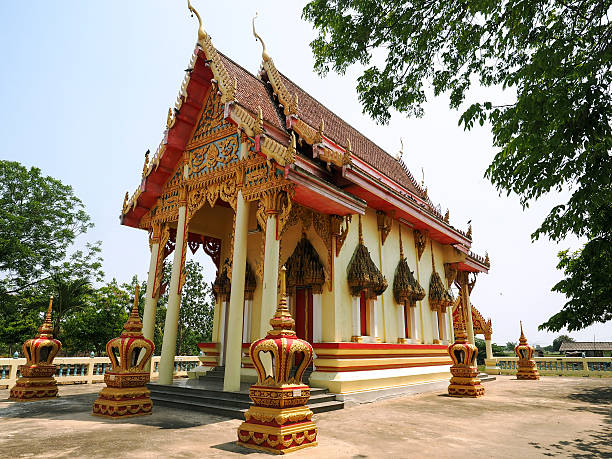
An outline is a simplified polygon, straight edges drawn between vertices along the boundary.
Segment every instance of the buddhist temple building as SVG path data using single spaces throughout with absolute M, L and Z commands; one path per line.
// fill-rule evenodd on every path
M 158 383 L 171 384 L 185 259 L 201 247 L 217 265 L 213 342 L 201 344 L 203 365 L 225 367 L 224 390 L 237 391 L 241 381 L 255 382 L 256 373 L 248 356 L 248 344 L 265 336 L 278 303 L 279 268 L 286 265 L 288 302 L 298 337 L 312 343 L 315 352 L 314 367 L 308 383 L 341 394 L 449 379 L 448 344 L 453 341 L 453 308 L 462 301 L 468 338 L 473 343 L 473 319 L 469 296 L 477 273 L 488 273 L 489 260 L 471 252 L 471 228 L 465 232 L 451 225 L 448 212 L 442 216 L 402 160 L 387 153 L 281 73 L 263 45 L 261 68 L 253 75 L 215 48 L 197 12 L 189 5 L 199 22 L 198 39 L 175 105 L 169 111 L 161 142 L 151 159 L 147 155 L 137 190 L 125 196 L 120 223 L 148 232 L 151 253 L 143 325 L 144 336 L 152 340 L 156 306 L 162 288 L 169 289 Z M 163 264 L 172 260 L 170 285 L 162 286 Z M 458 286 L 458 295 L 451 292 L 452 284 Z

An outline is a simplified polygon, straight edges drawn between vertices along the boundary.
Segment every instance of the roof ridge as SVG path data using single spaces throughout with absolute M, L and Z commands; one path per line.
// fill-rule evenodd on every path
M 317 103 L 343 122 L 347 126 L 365 139 L 370 142 L 387 155 L 391 160 L 398 161 L 396 157 L 389 153 L 374 141 L 359 130 L 349 123 L 326 105 L 321 102 L 308 91 L 307 91 L 282 72 L 277 69 L 278 73 L 284 78 L 300 90 L 311 98 Z M 421 193 L 420 198 L 423 199 L 423 191 L 416 180 L 409 168 L 403 161 L 399 161 L 402 166 L 402 168 L 417 190 Z M 360 158 L 365 161 L 369 163 L 365 158 Z M 341 139 L 336 139 L 337 141 L 341 141 Z M 316 127 L 312 126 L 311 127 L 316 129 Z M 401 185 L 403 184 L 399 183 L 397 184 Z

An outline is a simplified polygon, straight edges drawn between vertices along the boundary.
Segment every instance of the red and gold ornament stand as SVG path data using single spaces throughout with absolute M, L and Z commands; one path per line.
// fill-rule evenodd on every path
M 518 358 L 518 369 L 516 377 L 520 380 L 539 380 L 540 376 L 536 366 L 535 360 L 533 358 L 534 348 L 528 344 L 527 340 L 524 334 L 521 320 L 520 324 L 521 334 L 519 343 L 515 348 L 515 353 Z
M 286 292 L 286 268 L 282 267 L 280 279 L 281 283 L 280 300 L 275 314 L 270 321 L 273 328 L 264 339 L 253 342 L 250 348 L 250 356 L 258 375 L 258 382 L 250 387 L 250 397 L 254 404 L 245 414 L 245 420 L 238 429 L 238 444 L 250 448 L 281 454 L 316 445 L 317 428 L 312 420 L 313 412 L 305 405 L 310 396 L 310 387 L 302 382 L 302 377 L 306 369 L 312 362 L 313 350 L 311 344 L 297 337 L 293 327 L 295 323 L 287 307 Z M 268 374 L 260 357 L 265 353 L 269 353 L 273 356 L 272 365 L 272 374 Z M 297 368 L 293 377 L 290 372 L 294 364 Z
M 60 350 L 62 346 L 60 341 L 53 338 L 53 328 L 51 316 L 53 297 L 51 297 L 44 322 L 39 329 L 35 338 L 27 340 L 23 345 L 22 349 L 27 361 L 25 365 L 19 366 L 21 377 L 17 380 L 16 384 L 10 391 L 9 400 L 18 401 L 32 401 L 56 398 L 58 394 L 57 384 L 54 377 L 57 367 L 52 363 L 54 358 Z
M 453 362 L 450 370 L 452 375 L 448 389 L 449 395 L 455 397 L 469 397 L 474 398 L 483 396 L 485 391 L 478 376 L 478 371 L 476 361 L 478 351 L 477 347 L 467 341 L 467 335 L 463 323 L 461 327 L 456 333 L 455 342 L 448 346 L 448 352 Z M 463 316 L 462 306 L 460 306 L 460 316 Z
M 146 370 L 146 366 L 152 355 L 155 347 L 151 340 L 144 338 L 142 331 L 142 325 L 138 312 L 138 299 L 139 287 L 136 286 L 134 305 L 120 337 L 110 340 L 105 347 L 112 364 L 111 371 L 105 373 L 104 378 L 106 386 L 99 394 L 93 405 L 93 415 L 117 419 L 151 414 L 153 404 L 150 398 L 150 391 L 145 387 L 150 379 L 150 372 Z

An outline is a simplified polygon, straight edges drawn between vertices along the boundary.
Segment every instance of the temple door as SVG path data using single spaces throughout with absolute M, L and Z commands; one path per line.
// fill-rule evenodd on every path
M 369 336 L 368 329 L 368 325 L 369 319 L 368 315 L 367 300 L 365 291 L 362 291 L 360 298 L 360 318 L 361 336 Z
M 312 343 L 313 335 L 313 296 L 312 289 L 308 288 L 296 288 L 295 303 L 295 329 L 298 337 Z

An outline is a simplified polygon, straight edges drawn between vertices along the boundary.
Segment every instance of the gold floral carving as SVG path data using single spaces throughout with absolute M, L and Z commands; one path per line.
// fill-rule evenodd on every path
M 385 242 L 387 237 L 391 230 L 392 226 L 392 221 L 393 221 L 392 217 L 387 215 L 382 211 L 378 210 L 377 213 L 377 220 L 378 230 L 380 230 L 382 246 Z
M 163 279 L 163 269 L 164 259 L 167 257 L 171 250 L 167 245 L 170 237 L 168 224 L 162 223 L 160 226 L 160 234 L 157 258 L 156 261 L 155 273 L 153 290 L 152 294 L 154 298 L 160 296 L 160 292 Z
M 413 233 L 418 257 L 419 261 L 426 247 L 428 239 L 428 233 L 418 230 L 413 230 Z
M 351 222 L 352 216 L 348 215 L 344 217 L 336 215 L 332 215 L 330 223 L 331 227 L 331 234 L 336 240 L 336 244 L 335 253 L 337 258 L 341 250 L 348 234 L 349 228 L 349 223 Z

